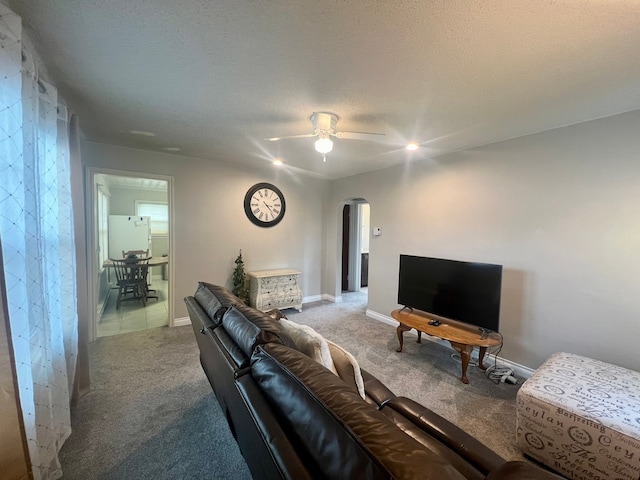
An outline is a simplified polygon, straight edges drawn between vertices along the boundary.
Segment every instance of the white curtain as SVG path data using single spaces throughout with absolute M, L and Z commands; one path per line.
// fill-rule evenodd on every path
M 9 317 L 21 404 L 34 479 L 58 479 L 62 474 L 57 454 L 70 433 L 70 401 L 77 356 L 77 322 L 75 264 L 66 109 L 58 105 L 57 90 L 39 76 L 39 66 L 33 50 L 28 48 L 22 35 L 20 18 L 0 2 L 0 198 L 0 234 L 2 243 Z

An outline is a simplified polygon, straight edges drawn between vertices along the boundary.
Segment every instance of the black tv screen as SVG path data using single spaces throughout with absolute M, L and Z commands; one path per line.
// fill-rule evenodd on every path
M 502 273 L 502 266 L 498 265 L 407 255 L 401 254 L 400 259 L 398 297 L 398 304 L 439 316 L 464 322 L 489 330 L 498 331 L 500 308 Z

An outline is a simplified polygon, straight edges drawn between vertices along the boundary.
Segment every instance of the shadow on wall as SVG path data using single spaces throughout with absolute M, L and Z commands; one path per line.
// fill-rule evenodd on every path
M 527 272 L 521 270 L 507 269 L 503 269 L 502 287 L 500 329 L 502 333 L 508 323 L 509 335 L 505 336 L 505 343 L 509 344 L 510 339 L 507 337 L 526 338 L 525 332 L 529 329 L 525 322 L 525 306 L 530 299 L 525 298 L 527 279 Z M 532 353 L 527 352 L 527 345 L 523 344 L 509 346 L 515 348 L 524 353 L 523 358 L 532 358 Z

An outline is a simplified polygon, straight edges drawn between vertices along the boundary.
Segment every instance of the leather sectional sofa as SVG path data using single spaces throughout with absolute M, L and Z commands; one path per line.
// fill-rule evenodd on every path
M 300 351 L 296 341 L 276 315 L 264 313 L 249 307 L 224 288 L 201 281 L 194 295 L 185 298 L 200 353 L 200 361 L 253 477 L 257 479 L 285 478 L 290 479 L 330 478 L 335 479 L 386 478 L 465 479 L 557 479 L 561 478 L 531 463 L 520 461 L 508 462 L 453 424 L 411 399 L 396 396 L 370 373 L 359 368 L 363 389 L 336 372 L 342 368 L 330 369 Z

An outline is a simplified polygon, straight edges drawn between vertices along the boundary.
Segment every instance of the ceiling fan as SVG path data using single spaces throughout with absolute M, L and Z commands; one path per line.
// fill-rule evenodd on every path
M 333 136 L 340 139 L 361 140 L 370 140 L 376 137 L 384 136 L 385 134 L 381 133 L 359 132 L 337 131 L 337 126 L 338 116 L 332 113 L 324 112 L 313 112 L 310 117 L 313 127 L 314 133 L 297 135 L 266 138 L 267 141 L 277 141 L 285 139 L 318 137 L 315 143 L 315 150 L 323 155 L 323 161 L 326 161 L 326 154 L 332 151 L 333 147 L 333 142 L 330 137 Z

